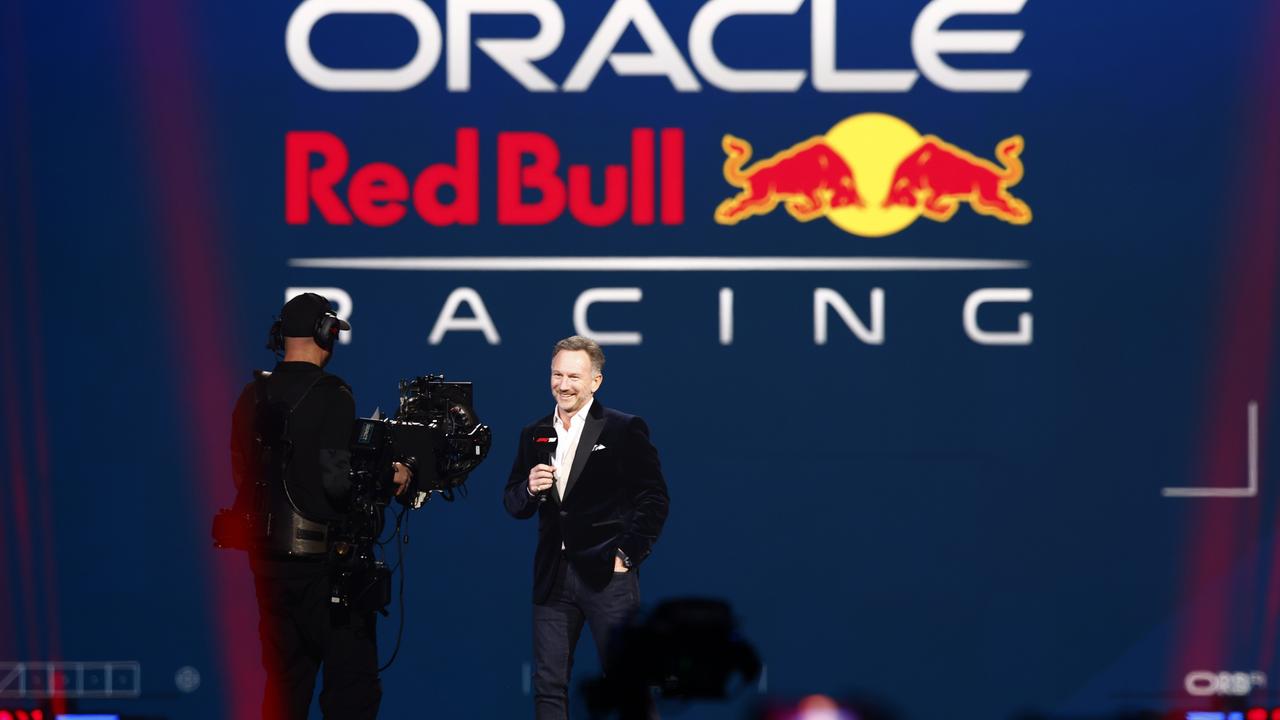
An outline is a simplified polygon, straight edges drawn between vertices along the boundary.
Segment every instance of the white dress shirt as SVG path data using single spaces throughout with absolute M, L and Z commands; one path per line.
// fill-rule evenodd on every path
M 557 434 L 556 449 L 552 464 L 556 468 L 555 477 L 558 496 L 563 500 L 568 480 L 578 445 L 588 412 L 595 399 L 591 397 L 570 420 L 570 427 L 565 430 L 557 407 L 553 412 L 553 425 Z

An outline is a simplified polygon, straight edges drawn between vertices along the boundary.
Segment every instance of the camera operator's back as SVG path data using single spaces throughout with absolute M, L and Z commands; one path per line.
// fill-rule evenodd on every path
M 233 468 L 238 486 L 243 491 L 248 480 L 260 472 L 261 453 L 256 438 L 261 431 L 260 402 L 264 399 L 273 407 L 287 413 L 284 439 L 290 446 L 284 476 L 290 500 L 301 514 L 312 520 L 325 523 L 342 518 L 342 501 L 349 489 L 350 441 L 355 415 L 354 399 L 348 386 L 338 377 L 309 362 L 279 362 L 273 372 L 246 384 L 233 412 L 232 433 Z M 324 570 L 324 563 L 253 556 L 254 568 L 271 574 Z

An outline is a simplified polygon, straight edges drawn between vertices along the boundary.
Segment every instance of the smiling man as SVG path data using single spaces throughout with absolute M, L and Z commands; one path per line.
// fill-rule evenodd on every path
M 603 382 L 604 355 L 597 342 L 574 335 L 557 343 L 553 350 L 550 385 L 555 404 L 553 413 L 524 428 L 503 500 L 508 512 L 519 520 L 539 516 L 538 539 L 534 557 L 533 620 L 535 717 L 539 720 L 568 719 L 568 686 L 573 654 L 584 623 L 589 625 L 603 665 L 610 633 L 639 607 L 639 566 L 650 553 L 667 517 L 669 500 L 656 449 L 650 441 L 648 426 L 641 418 L 605 408 L 593 397 Z

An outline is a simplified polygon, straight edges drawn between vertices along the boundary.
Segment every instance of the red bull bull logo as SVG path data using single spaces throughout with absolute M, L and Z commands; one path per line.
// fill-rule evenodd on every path
M 754 216 L 768 214 L 780 204 L 795 218 L 805 223 L 822 216 L 845 231 L 864 237 L 881 237 L 901 231 L 921 216 L 940 222 L 950 220 L 964 203 L 975 212 L 1016 225 L 1028 224 L 1033 216 L 1027 204 L 1008 191 L 1022 179 L 1024 169 L 1020 157 L 1026 143 L 1019 134 L 998 142 L 993 153 L 999 165 L 932 135 L 922 135 L 901 119 L 881 113 L 864 113 L 844 119 L 823 136 L 816 136 L 749 165 L 754 150 L 748 141 L 726 134 L 721 144 L 726 154 L 724 177 L 741 192 L 721 203 L 714 214 L 718 223 L 732 225 Z
M 735 224 L 749 216 L 770 213 L 779 202 L 783 202 L 788 212 L 798 220 L 807 221 L 823 215 L 826 209 L 864 205 L 856 190 L 856 185 L 852 171 L 841 155 L 820 137 L 814 137 L 753 165 L 743 173 L 742 168 L 753 152 L 749 142 L 727 134 L 721 144 L 728 156 L 724 169 L 726 180 L 744 190 L 740 195 L 722 203 L 716 214 L 717 220 L 725 224 Z

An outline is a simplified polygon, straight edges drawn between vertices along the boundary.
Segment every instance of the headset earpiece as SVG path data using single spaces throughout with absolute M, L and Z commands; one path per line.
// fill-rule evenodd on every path
M 317 320 L 316 326 L 314 332 L 314 339 L 317 345 L 327 351 L 332 351 L 335 340 L 338 336 L 340 319 L 333 312 L 328 312 Z
M 276 319 L 271 325 L 266 345 L 267 349 L 279 355 L 284 352 L 284 344 L 282 334 L 282 319 Z

